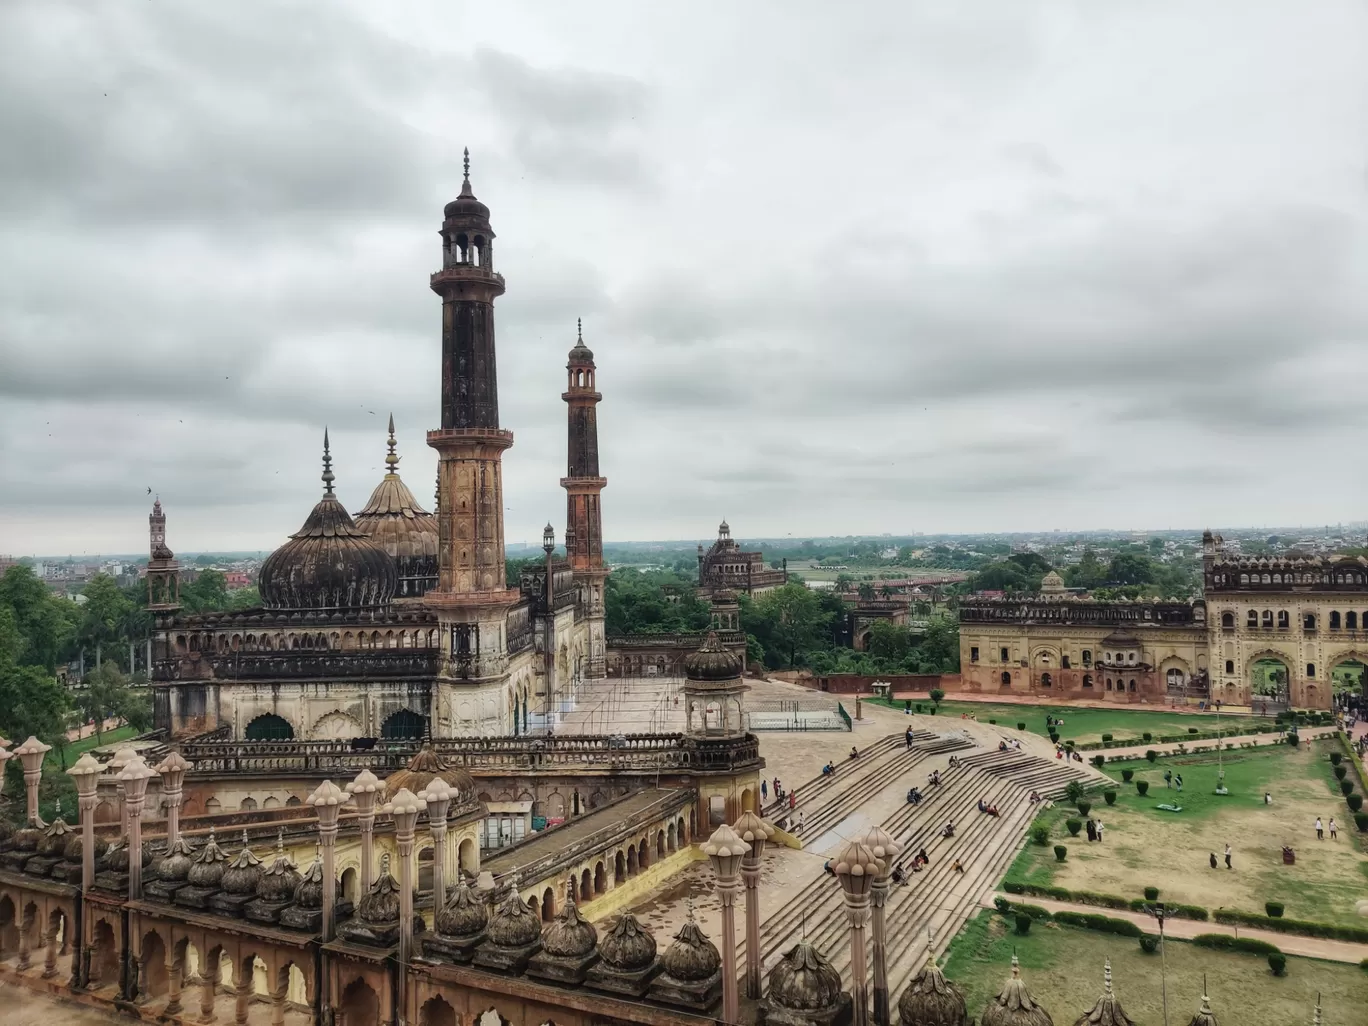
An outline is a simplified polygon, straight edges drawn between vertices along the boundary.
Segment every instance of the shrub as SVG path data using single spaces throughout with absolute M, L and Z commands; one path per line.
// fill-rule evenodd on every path
M 1346 796 L 1346 801 L 1349 808 L 1353 813 L 1358 814 L 1363 804 L 1363 796 L 1359 794 L 1355 793 Z
M 1343 781 L 1349 769 L 1343 765 L 1336 765 L 1333 769 L 1333 773 L 1338 780 Z
M 1149 731 L 1145 731 L 1142 735 L 1142 740 L 1146 743 L 1150 743 L 1153 738 L 1153 734 Z
M 1025 886 L 1019 882 L 1011 881 L 1004 881 L 1002 885 L 1002 889 L 1009 894 L 1019 895 L 1025 893 Z
M 1085 801 L 1081 801 L 1076 805 L 1081 816 L 1087 816 L 1090 811 L 1092 806 L 1090 802 Z
M 936 715 L 939 707 L 933 706 L 929 711 L 929 715 Z
M 1276 953 L 1267 955 L 1267 960 L 1270 968 L 1274 975 L 1281 976 L 1284 974 L 1286 966 L 1286 957 L 1280 953 Z
M 934 688 L 929 691 L 929 696 L 933 703 L 938 705 L 945 697 L 945 691 L 940 688 Z
M 1110 743 L 1113 739 L 1113 734 L 1109 733 L 1105 733 L 1101 735 L 1101 740 L 1105 743 Z
M 1354 811 L 1353 814 L 1355 825 L 1360 832 L 1368 832 L 1368 812 Z M 1358 799 L 1361 805 L 1361 796 L 1350 796 Z
M 1094 766 L 1100 768 L 1105 765 L 1106 757 L 1100 754 L 1093 756 L 1090 760 Z
M 1285 908 L 1284 903 L 1270 901 L 1265 904 L 1266 913 L 1269 917 L 1280 918 L 1284 915 Z
M 1122 769 L 1122 781 L 1128 783 L 1132 781 L 1134 774 L 1134 769 Z
M 1287 744 L 1295 747 L 1299 745 L 1299 735 L 1296 733 L 1289 733 L 1287 736 Z
M 1144 896 L 1147 901 L 1152 902 L 1157 901 L 1159 896 L 1159 889 L 1152 886 L 1148 886 L 1143 889 Z
M 1335 925 L 1267 916 L 1233 910 L 1220 910 L 1214 915 L 1217 922 L 1253 926 L 1278 932 L 1360 943 L 1368 943 L 1368 928 Z
M 1047 826 L 1039 825 L 1031 828 L 1031 836 L 1032 840 L 1035 844 L 1043 846 L 1047 844 L 1049 839 L 1049 830 Z
M 997 721 L 995 718 L 990 718 L 988 722 L 989 722 L 990 725 L 996 725 Z
M 1024 731 L 1026 728 L 1026 722 L 1017 722 L 1017 729 Z
M 1145 758 L 1151 763 L 1153 763 L 1157 760 L 1158 754 L 1154 749 L 1148 749 L 1145 754 Z
M 1056 731 L 1052 730 L 1049 733 L 1050 742 L 1054 743 L 1058 743 L 1060 735 Z
M 1354 792 L 1353 783 L 1347 780 L 1341 780 L 1339 786 L 1342 794 L 1347 797 Z
M 1117 796 L 1117 792 L 1113 790 L 1107 790 L 1102 793 L 1106 804 L 1110 806 L 1115 804 Z
M 1015 917 L 1015 932 L 1019 935 L 1027 935 L 1031 927 L 1031 918 L 1024 914 L 1018 912 Z
M 1157 951 L 1159 940 L 1157 935 L 1142 933 L 1139 938 L 1139 942 L 1142 952 L 1149 954 L 1153 954 Z
M 1125 936 L 1137 937 L 1143 934 L 1141 928 L 1131 921 L 1113 918 L 1091 913 L 1083 913 L 1068 911 L 1061 911 L 1054 914 L 1052 918 L 1059 923 Z
M 1082 783 L 1077 780 L 1070 780 L 1065 788 L 1065 797 L 1071 802 L 1075 803 L 1084 797 L 1085 793 L 1085 789 Z
M 1057 862 L 1063 862 L 1066 860 L 1067 852 L 1067 847 L 1063 845 L 1055 845 L 1053 849 Z
M 916 703 L 915 708 L 916 713 L 923 713 L 923 707 L 921 703 Z
M 1360 964 L 1360 968 L 1367 972 L 1368 972 L 1368 958 L 1364 958 Z
M 994 904 L 998 912 L 1002 914 L 1007 914 L 1010 908 L 1010 902 L 1005 897 L 998 897 L 994 899 Z
M 1199 934 L 1191 940 L 1196 945 L 1219 950 L 1241 951 L 1248 953 L 1266 955 L 1281 953 L 1275 945 L 1259 940 L 1246 937 L 1237 937 L 1227 934 Z
M 1343 757 L 1342 753 L 1338 752 L 1332 752 L 1329 756 L 1331 763 L 1336 766 L 1339 766 L 1342 761 Z
M 1072 817 L 1066 820 L 1065 824 L 1068 831 L 1071 836 L 1078 836 L 1082 827 L 1082 820 Z
M 1023 914 L 1034 920 L 1047 921 L 1052 918 L 1051 913 L 1042 907 L 1023 903 L 1018 903 L 1013 905 L 1014 911 L 1018 913 Z
M 1144 796 L 1147 794 L 1149 783 L 1146 781 L 1142 780 L 1136 782 L 1136 790 L 1139 795 Z

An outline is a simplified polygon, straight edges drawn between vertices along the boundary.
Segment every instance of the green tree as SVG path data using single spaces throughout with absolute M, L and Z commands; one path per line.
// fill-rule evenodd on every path
M 861 601 L 872 601 L 875 597 L 875 590 L 872 584 L 866 581 L 862 581 L 858 586 L 857 592 Z
M 128 629 L 130 620 L 136 612 L 136 608 L 118 587 L 112 578 L 104 574 L 98 574 L 91 578 L 82 591 L 85 601 L 82 607 L 82 617 L 78 630 L 77 636 L 82 645 L 93 647 L 98 651 L 104 646 L 129 636 Z
M 225 611 L 229 605 L 229 595 L 224 574 L 217 570 L 206 569 L 199 572 L 194 582 L 181 588 L 181 604 L 186 611 L 191 613 Z
M 749 605 L 750 614 L 755 620 L 757 629 L 753 631 L 763 641 L 767 634 L 780 650 L 786 653 L 789 667 L 797 665 L 798 652 L 813 647 L 823 647 L 829 643 L 830 614 L 824 611 L 819 596 L 802 585 L 792 583 L 765 593 Z M 743 607 L 743 625 L 748 611 Z
M 1085 548 L 1079 563 L 1066 572 L 1066 581 L 1070 586 L 1088 589 L 1093 589 L 1105 583 L 1108 579 L 1108 568 L 1099 560 L 1095 551 L 1090 548 Z
M 84 716 L 94 719 L 97 743 L 102 743 L 103 723 L 108 717 L 122 720 L 138 730 L 146 729 L 151 723 L 151 703 L 146 688 L 135 688 L 113 659 L 105 659 L 100 667 L 86 676 L 79 701 Z
M 32 735 L 50 744 L 65 734 L 69 707 L 67 693 L 53 676 L 40 666 L 18 664 L 15 657 L 26 645 L 10 607 L 0 605 L 0 732 L 13 739 L 20 740 Z
M 73 634 L 72 622 L 76 608 L 65 599 L 54 597 L 28 566 L 20 565 L 10 568 L 0 580 L 0 605 L 8 606 L 13 614 L 17 628 L 25 642 L 23 650 L 14 656 L 16 662 L 41 666 L 52 674 Z
M 930 621 L 919 648 L 926 672 L 936 672 L 943 673 L 956 672 L 960 670 L 959 633 L 958 621 L 950 617 L 939 617 Z
M 874 657 L 900 660 L 907 656 L 913 647 L 911 632 L 905 626 L 897 625 L 887 620 L 878 620 L 871 626 L 866 650 Z
M 1153 562 L 1146 556 L 1129 553 L 1119 553 L 1112 558 L 1108 570 L 1108 576 L 1110 583 L 1122 585 L 1143 585 L 1155 581 L 1155 571 Z

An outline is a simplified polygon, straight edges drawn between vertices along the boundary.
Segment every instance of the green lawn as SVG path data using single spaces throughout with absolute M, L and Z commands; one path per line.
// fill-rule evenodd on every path
M 1218 770 L 1214 753 L 1163 759 L 1152 765 L 1143 759 L 1105 765 L 1104 770 L 1116 780 L 1117 804 L 1108 807 L 1099 795 L 1092 796 L 1092 814 L 1105 822 L 1105 841 L 1098 845 L 1068 834 L 1064 821 L 1077 810 L 1061 806 L 1043 812 L 1036 822 L 1050 828 L 1050 846 L 1026 845 L 1008 874 L 1008 880 L 1137 898 L 1146 886 L 1158 886 L 1167 900 L 1215 909 L 1226 907 L 1262 914 L 1265 901 L 1284 901 L 1287 917 L 1363 927 L 1354 903 L 1368 893 L 1368 857 L 1331 771 L 1328 753 L 1340 750 L 1338 741 L 1326 741 L 1222 753 L 1229 796 L 1214 796 Z M 1340 825 L 1339 840 L 1316 840 L 1312 824 L 1318 815 L 1326 822 L 1333 815 Z M 1234 869 L 1209 868 L 1209 854 L 1222 855 L 1226 842 L 1234 849 Z M 1133 784 L 1121 783 L 1122 769 L 1133 769 L 1137 780 L 1149 781 L 1149 794 L 1142 798 Z M 1184 775 L 1183 793 L 1164 786 L 1164 769 Z M 1057 863 L 1051 849 L 1055 842 L 1068 846 L 1067 861 Z M 1297 862 L 1289 867 L 1282 862 L 1282 845 L 1292 845 Z M 1160 802 L 1181 805 L 1180 814 L 1157 809 Z M 1272 804 L 1262 802 L 1265 790 L 1272 794 Z
M 1098 742 L 1104 733 L 1113 734 L 1116 740 L 1139 738 L 1146 730 L 1155 736 L 1184 734 L 1193 726 L 1204 732 L 1217 730 L 1217 716 L 1213 713 L 1181 713 L 1168 710 L 1149 710 L 1126 707 L 1100 709 L 1066 706 L 1005 704 L 945 701 L 941 703 L 939 715 L 957 719 L 963 714 L 974 716 L 982 723 L 994 718 L 999 725 L 1014 728 L 1018 722 L 1025 722 L 1027 730 L 1047 737 L 1049 732 L 1044 720 L 1047 714 L 1062 718 L 1064 722 L 1058 731 L 1062 739 L 1072 739 L 1079 743 Z M 1232 734 L 1240 733 L 1255 725 L 1267 726 L 1272 718 L 1241 716 L 1221 714 L 1220 728 Z M 901 710 L 904 701 L 895 699 L 890 705 Z M 930 703 L 922 702 L 925 711 Z
M 1135 939 L 1036 921 L 1027 936 L 1016 935 L 1004 918 L 986 910 L 968 923 L 951 944 L 945 967 L 946 976 L 965 990 L 971 1017 L 978 1017 L 1009 976 L 1011 955 L 1017 953 L 1027 988 L 1059 1024 L 1072 1022 L 1091 1008 L 1102 992 L 1103 961 L 1111 961 L 1115 991 L 1127 1014 L 1138 1023 L 1163 1023 L 1160 955 L 1144 955 Z M 1321 995 L 1324 1023 L 1362 1022 L 1364 1002 L 1368 1002 L 1368 975 L 1358 966 L 1289 956 L 1284 977 L 1273 977 L 1263 956 L 1213 951 L 1180 941 L 1168 941 L 1165 956 L 1169 1022 L 1186 1023 L 1199 1007 L 1204 973 L 1214 1013 L 1221 1022 L 1252 1026 L 1286 1026 L 1291 1023 L 1310 1023 L 1317 993 Z
M 44 764 L 44 772 L 60 772 L 63 757 L 68 768 L 74 764 L 83 753 L 97 747 L 126 740 L 137 736 L 138 731 L 128 725 L 111 730 L 106 730 L 98 740 L 95 735 L 67 744 L 63 753 L 56 746 L 47 754 Z

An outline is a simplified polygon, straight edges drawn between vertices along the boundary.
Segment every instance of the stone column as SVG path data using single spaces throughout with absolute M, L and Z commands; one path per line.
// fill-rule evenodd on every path
M 456 794 L 442 778 L 436 776 L 421 793 L 417 797 L 426 803 L 429 827 L 434 844 L 433 875 L 433 917 L 445 904 L 445 871 L 448 855 L 447 818 L 451 802 Z
M 77 787 L 79 816 L 82 832 L 82 892 L 86 891 L 93 885 L 94 867 L 94 812 L 98 802 L 98 779 L 104 768 L 87 751 L 67 772 L 74 778 Z
M 116 751 L 106 767 L 113 778 L 117 782 L 120 774 L 130 760 L 137 757 L 136 750 L 126 745 Z M 122 784 L 118 784 L 116 798 L 119 810 L 120 828 L 120 839 L 126 839 L 128 835 L 129 825 L 124 788 Z
M 235 1026 L 247 1026 L 249 1005 L 253 990 L 253 964 L 239 961 L 236 966 L 235 980 L 236 992 L 235 1015 Z
M 336 896 L 335 849 L 340 809 L 349 799 L 348 794 L 330 780 L 324 780 L 306 801 L 314 808 L 318 816 L 323 867 L 322 924 L 322 938 L 325 943 L 333 939 Z
M 22 765 L 27 799 L 27 821 L 32 825 L 39 828 L 46 826 L 39 815 L 38 802 L 38 793 L 44 757 L 51 750 L 51 746 L 43 743 L 34 736 L 30 736 L 12 755 L 19 757 Z
M 872 920 L 873 981 L 873 1015 L 876 1026 L 890 1026 L 890 1000 L 886 964 L 886 930 L 885 907 L 890 888 L 890 874 L 902 847 L 891 835 L 877 825 L 870 828 L 862 840 L 879 862 L 881 868 L 871 883 L 870 894 L 873 913 Z
M 277 990 L 272 993 L 272 1015 L 271 1020 L 272 1026 L 284 1026 L 286 1001 L 288 993 L 288 974 L 285 981 L 279 984 Z
M 746 922 L 747 956 L 745 993 L 748 998 L 759 999 L 762 995 L 762 954 L 760 947 L 759 883 L 762 857 L 766 843 L 773 832 L 773 827 L 752 811 L 745 811 L 732 827 L 736 835 L 749 846 L 741 862 L 741 871 L 746 897 Z
M 413 893 L 413 852 L 415 827 L 422 804 L 414 794 L 406 788 L 401 788 L 383 810 L 393 818 L 400 866 L 399 882 L 400 896 L 399 941 L 399 1005 L 401 1018 L 407 1014 L 407 970 L 411 955 L 414 920 Z
M 881 865 L 868 846 L 857 840 L 849 840 L 841 847 L 834 858 L 832 868 L 843 890 L 847 919 L 850 930 L 853 1013 L 852 1026 L 868 1026 L 869 992 L 867 962 L 865 950 L 865 930 L 869 917 L 871 883 L 881 869 Z
M 176 751 L 172 751 L 157 765 L 156 772 L 162 776 L 162 797 L 166 809 L 167 827 L 167 850 L 171 847 L 180 836 L 179 818 L 183 799 L 183 785 L 185 775 L 191 765 Z
M 200 967 L 201 982 L 200 1003 L 200 1018 L 202 1023 L 212 1023 L 216 1021 L 216 1015 L 214 1010 L 216 986 L 220 971 L 219 959 L 215 958 L 210 962 L 207 953 Z
M 174 958 L 174 945 L 173 950 L 168 952 L 168 1001 L 162 1014 L 169 1015 L 175 1015 L 180 1013 L 182 1009 L 182 976 L 184 969 L 183 962 Z
M 369 769 L 363 769 L 346 788 L 354 801 L 358 814 L 361 833 L 361 868 L 360 891 L 362 895 L 368 894 L 374 881 L 374 867 L 373 844 L 376 804 L 383 785 Z
M 148 781 L 155 773 L 140 756 L 136 756 L 125 765 L 119 776 L 125 792 L 125 805 L 129 826 L 129 855 L 128 900 L 133 901 L 140 900 L 142 892 L 142 845 L 141 822 Z
M 722 907 L 723 1000 L 722 1018 L 725 1023 L 736 1023 L 739 1019 L 739 996 L 737 978 L 735 930 L 735 896 L 741 885 L 737 875 L 742 859 L 749 851 L 749 845 L 739 837 L 731 827 L 723 823 L 701 847 L 713 866 L 716 876 L 716 888 Z
M 20 922 L 20 931 L 17 970 L 24 971 L 31 967 L 31 941 L 30 937 L 34 923 L 28 918 L 26 914 L 21 914 Z
M 50 924 L 45 934 L 46 944 L 46 950 L 44 968 L 42 975 L 43 979 L 51 979 L 57 975 L 56 961 L 57 957 L 57 926 Z

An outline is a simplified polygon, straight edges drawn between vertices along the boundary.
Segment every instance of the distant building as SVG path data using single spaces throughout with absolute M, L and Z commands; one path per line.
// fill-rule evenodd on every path
M 225 581 L 225 585 L 228 590 L 236 590 L 249 587 L 253 584 L 251 575 L 243 571 L 230 570 L 223 573 Z
M 770 569 L 765 566 L 763 553 L 756 551 L 742 551 L 738 543 L 732 539 L 729 524 L 724 520 L 719 526 L 717 540 L 705 551 L 702 545 L 698 546 L 698 582 L 700 593 L 709 597 L 718 592 L 727 590 L 752 596 L 787 584 L 787 569 Z

